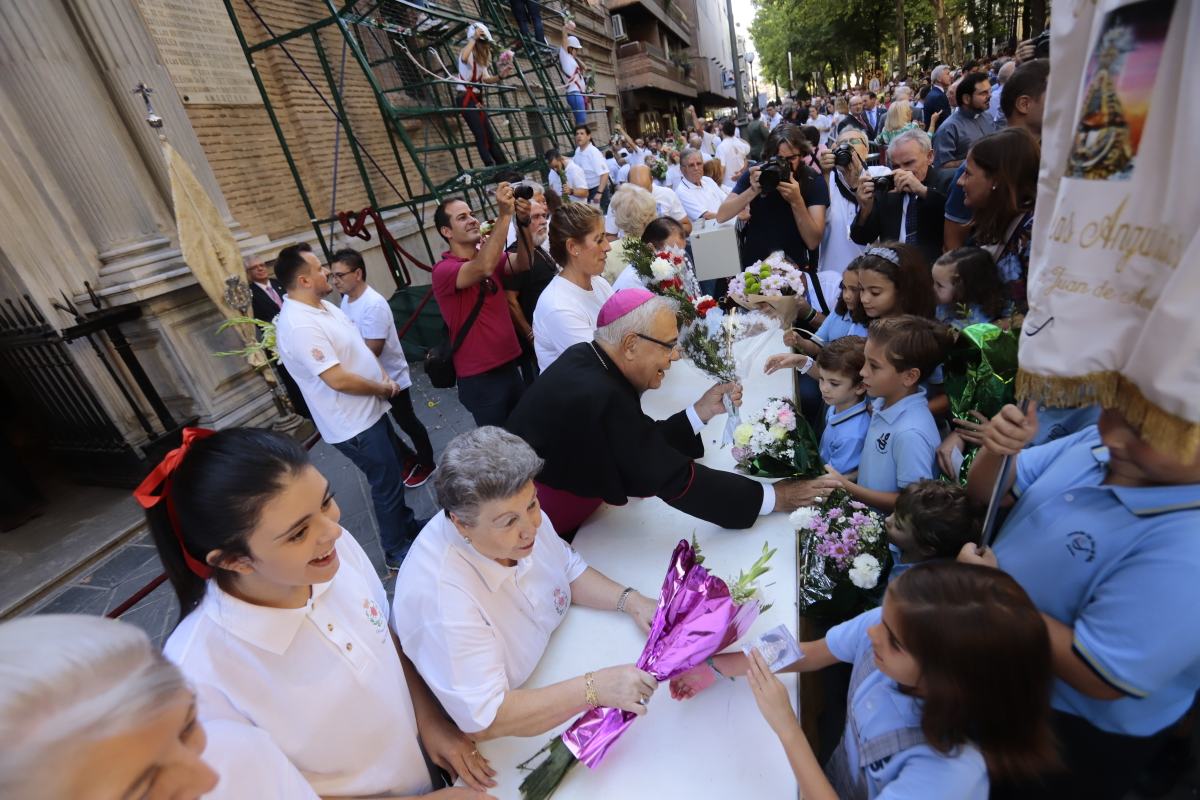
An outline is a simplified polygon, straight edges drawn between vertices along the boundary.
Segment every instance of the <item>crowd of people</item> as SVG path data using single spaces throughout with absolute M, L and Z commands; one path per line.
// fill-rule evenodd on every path
M 366 282 L 367 264 L 353 248 L 322 260 L 304 244 L 247 265 L 258 317 L 273 320 L 283 374 L 319 431 L 368 478 L 386 564 L 398 572 L 391 602 L 360 543 L 344 529 L 329 483 L 292 438 L 260 429 L 194 430 L 137 491 L 182 615 L 161 655 L 128 623 L 49 615 L 0 624 L 0 795 L 25 798 L 84 797 L 483 797 L 496 775 L 476 743 L 497 737 L 542 735 L 592 706 L 644 714 L 657 682 L 634 665 L 604 666 L 544 687 L 525 685 L 571 604 L 614 612 L 648 631 L 657 602 L 590 567 L 567 543 L 599 506 L 654 496 L 682 512 L 729 529 L 751 529 L 762 516 L 820 503 L 837 489 L 884 515 L 894 564 L 882 604 L 805 643 L 792 672 L 853 664 L 842 744 L 824 766 L 801 731 L 786 691 L 757 652 L 721 654 L 671 684 L 671 695 L 685 701 L 722 679 L 744 679 L 781 742 L 805 798 L 1121 798 L 1136 785 L 1150 793 L 1185 759 L 1200 671 L 1200 632 L 1190 612 L 1199 560 L 1200 458 L 1186 463 L 1151 446 L 1114 410 L 1006 405 L 995 417 L 951 415 L 941 369 L 957 330 L 981 322 L 1017 330 L 1024 318 L 1048 63 L 1028 57 L 933 69 L 926 85 L 890 84 L 776 104 L 748 117 L 703 121 L 669 136 L 617 134 L 604 154 L 580 123 L 573 153 L 547 152 L 548 181 L 500 182 L 490 232 L 464 199 L 441 201 L 433 222 L 446 247 L 431 274 L 460 400 L 478 426 L 436 453 L 412 406 L 410 372 L 388 302 Z M 647 417 L 640 404 L 681 357 L 676 304 L 642 286 L 620 244 L 631 236 L 686 258 L 689 232 L 720 224 L 737 226 L 745 265 L 778 251 L 830 291 L 798 298 L 798 316 L 765 370 L 795 370 L 799 407 L 819 436 L 824 476 L 766 483 L 704 465 L 700 430 L 741 402 L 742 386 L 720 382 L 665 421 Z M 1000 479 L 1010 509 L 992 549 L 980 546 L 979 512 Z M 428 521 L 415 518 L 403 491 L 432 480 L 440 510 Z M 478 82 L 488 37 L 479 35 L 460 60 Z M 968 450 L 978 450 L 962 485 L 959 466 Z

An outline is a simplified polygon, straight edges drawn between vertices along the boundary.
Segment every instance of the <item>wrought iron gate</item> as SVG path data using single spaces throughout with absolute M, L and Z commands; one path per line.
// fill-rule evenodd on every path
M 55 460 L 73 479 L 85 483 L 131 487 L 146 473 L 149 463 L 178 440 L 180 428 L 142 370 L 118 325 L 140 315 L 140 308 L 106 309 L 84 316 L 69 303 L 61 309 L 75 315 L 77 324 L 61 332 L 48 322 L 28 294 L 18 301 L 7 299 L 0 301 L 0 377 L 25 412 L 36 420 L 44 432 Z M 68 341 L 86 338 L 150 440 L 141 450 L 129 445 L 71 355 Z M 116 367 L 114 352 L 134 380 L 132 386 Z M 150 406 L 159 424 L 155 426 L 144 412 L 138 396 Z

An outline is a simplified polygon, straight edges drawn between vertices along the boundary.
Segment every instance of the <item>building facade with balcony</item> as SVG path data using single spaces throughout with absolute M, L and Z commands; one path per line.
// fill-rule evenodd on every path
M 697 93 L 697 112 L 702 116 L 714 117 L 736 105 L 735 74 L 735 60 L 738 56 L 732 52 L 728 8 L 725 0 L 679 0 L 690 21 L 693 45 L 691 57 L 692 77 Z
M 616 41 L 616 79 L 625 131 L 634 136 L 662 135 L 681 126 L 684 108 L 696 103 L 698 92 L 694 81 L 693 30 L 686 8 L 682 4 L 693 0 L 608 0 L 607 7 L 612 17 L 613 36 Z

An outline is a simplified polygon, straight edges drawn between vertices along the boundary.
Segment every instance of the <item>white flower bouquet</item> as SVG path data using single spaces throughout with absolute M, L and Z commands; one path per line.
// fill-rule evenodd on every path
M 788 260 L 782 251 L 777 251 L 730 279 L 727 293 L 740 305 L 749 309 L 769 310 L 786 327 L 790 327 L 797 314 L 797 300 L 807 292 L 807 281 L 804 273 Z
M 891 564 L 883 518 L 862 503 L 851 499 L 844 490 L 836 490 L 817 508 L 803 507 L 792 513 L 789 519 L 801 537 L 799 574 L 801 615 L 818 618 L 831 624 L 843 621 L 880 604 L 885 586 L 885 576 Z
M 793 402 L 785 398 L 770 398 L 761 410 L 745 417 L 733 432 L 734 447 L 731 452 L 741 470 L 753 476 L 775 478 L 812 478 L 825 474 L 816 437 L 808 423 L 799 415 Z

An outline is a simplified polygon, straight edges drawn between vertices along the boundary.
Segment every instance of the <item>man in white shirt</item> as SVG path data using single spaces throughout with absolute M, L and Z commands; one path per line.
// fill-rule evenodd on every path
M 330 276 L 342 296 L 341 309 L 356 326 L 368 347 L 377 357 L 390 378 L 401 388 L 390 400 L 392 417 L 413 444 L 412 450 L 400 439 L 404 458 L 403 467 L 405 485 L 410 488 L 419 487 L 427 481 L 435 468 L 433 450 L 426 428 L 416 416 L 410 394 L 411 380 L 409 367 L 397 331 L 394 315 L 386 299 L 367 283 L 365 264 L 361 255 L 351 248 L 336 252 L 330 266 Z
M 615 192 L 615 187 L 620 185 L 628 181 L 628 178 L 631 168 L 636 165 L 630 156 L 625 162 L 618 171 L 613 183 Z
M 697 150 L 688 147 L 681 156 L 681 170 L 682 178 L 675 191 L 688 216 L 693 223 L 703 220 L 716 219 L 716 213 L 726 196 L 726 192 L 710 178 L 703 175 L 703 161 L 701 153 Z M 732 217 L 728 224 L 733 224 Z
M 549 168 L 549 175 L 548 182 L 550 189 L 558 194 L 564 202 L 586 202 L 588 194 L 587 178 L 582 168 L 571 160 L 567 159 L 556 149 L 551 149 L 545 155 L 545 159 Z M 563 179 L 565 174 L 565 184 Z
M 352 322 L 339 308 L 321 298 L 332 291 L 325 271 L 312 251 L 294 245 L 279 252 L 274 273 L 287 292 L 275 326 L 278 355 L 298 384 L 321 436 L 351 460 L 368 478 L 386 564 L 397 569 L 423 522 L 416 519 L 405 503 L 400 445 L 387 414 L 390 399 L 402 389 L 389 377 Z
M 767 103 L 764 119 L 767 124 L 769 131 L 773 131 L 782 120 L 782 116 L 779 114 L 773 101 Z
M 695 150 L 701 155 L 702 163 L 711 160 L 712 156 L 703 149 L 703 139 L 701 135 L 697 133 L 693 133 L 688 137 L 689 148 Z
M 592 144 L 590 127 L 586 125 L 577 125 L 574 130 L 574 134 L 577 147 L 573 160 L 582 170 L 586 180 L 585 186 L 588 190 L 587 201 L 594 204 L 600 204 L 609 184 L 609 178 L 606 165 L 603 157 L 599 150 Z
M 634 166 L 644 164 L 646 156 L 650 154 L 645 145 L 644 139 L 640 138 L 636 138 L 632 148 L 629 152 L 629 165 Z
M 675 191 L 667 187 L 658 185 L 653 182 L 649 167 L 641 165 L 629 169 L 629 183 L 651 192 L 655 200 L 658 216 L 666 216 L 676 220 L 684 227 L 685 235 L 690 235 L 692 224 Z M 618 228 L 611 204 L 605 218 L 605 230 L 607 234 L 618 237 L 625 235 Z
M 717 145 L 716 156 L 721 162 L 724 169 L 722 186 L 728 191 L 732 190 L 745 167 L 750 148 L 749 144 L 737 136 L 735 122 L 731 119 L 726 119 L 722 125 L 723 140 Z

